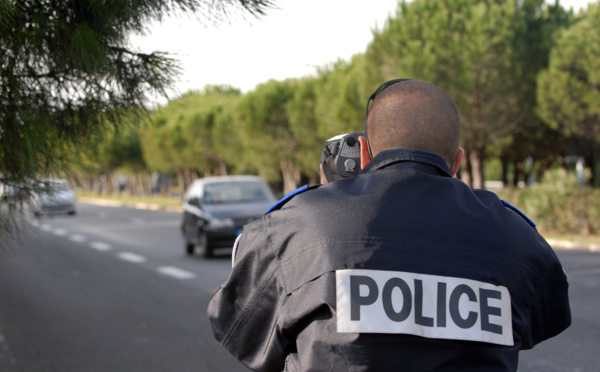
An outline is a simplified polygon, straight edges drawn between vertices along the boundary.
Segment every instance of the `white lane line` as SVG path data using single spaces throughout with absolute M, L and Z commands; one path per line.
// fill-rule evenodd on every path
M 40 230 L 47 231 L 51 231 L 53 228 L 54 227 L 48 224 L 44 223 L 42 224 L 41 224 L 40 228 L 42 229 Z
M 9 367 L 9 370 L 13 370 L 10 367 L 15 367 L 17 362 L 10 348 L 6 339 L 2 333 L 2 331 L 0 328 L 0 368 L 3 364 L 5 367 Z
M 160 267 L 157 269 L 159 273 L 176 278 L 177 279 L 193 279 L 197 276 L 194 273 L 180 269 L 175 267 L 166 266 L 164 267 Z
M 146 257 L 134 253 L 126 252 L 122 252 L 117 255 L 120 259 L 131 262 L 136 263 L 141 263 L 147 261 Z
M 61 228 L 55 228 L 52 232 L 56 235 L 60 236 L 64 236 L 68 233 L 67 232 L 65 229 Z
M 93 241 L 94 242 L 90 242 L 89 246 L 94 249 L 101 251 L 108 251 L 112 249 L 112 246 L 108 244 L 103 242 Z
M 79 234 L 71 234 L 69 237 L 69 239 L 75 242 L 84 242 L 88 239 L 84 236 Z

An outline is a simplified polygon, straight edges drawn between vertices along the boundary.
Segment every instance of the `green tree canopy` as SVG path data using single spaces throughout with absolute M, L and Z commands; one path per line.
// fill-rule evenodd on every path
M 370 63 L 380 66 L 381 81 L 396 78 L 414 78 L 429 81 L 443 88 L 457 102 L 463 121 L 462 144 L 468 155 L 462 174 L 473 187 L 483 188 L 483 159 L 488 143 L 498 144 L 515 130 L 527 111 L 527 106 L 532 107 L 532 99 L 524 96 L 535 89 L 523 89 L 524 63 L 529 63 L 523 54 L 533 45 L 526 45 L 527 18 L 539 13 L 544 0 L 495 0 L 491 1 L 475 0 L 415 0 L 400 3 L 396 16 L 388 19 L 386 27 L 374 34 L 374 39 L 367 52 Z
M 164 53 L 140 51 L 128 43 L 132 33 L 143 33 L 151 21 L 160 20 L 176 12 L 201 14 L 209 18 L 218 18 L 227 11 L 236 10 L 260 16 L 274 4 L 269 0 L 170 0 L 107 1 L 101 0 L 0 0 L 0 170 L 5 180 L 26 185 L 22 181 L 28 177 L 42 176 L 67 166 L 59 161 L 66 156 L 61 150 L 68 147 L 64 143 L 79 144 L 81 140 L 100 134 L 108 127 L 121 126 L 122 108 L 144 107 L 148 96 L 155 93 L 164 94 L 177 76 L 179 70 L 176 61 Z
M 562 154 L 564 144 L 554 131 L 543 123 L 535 111 L 535 107 L 537 100 L 537 76 L 540 71 L 548 66 L 549 54 L 554 42 L 556 31 L 568 26 L 573 20 L 574 16 L 557 3 L 553 5 L 549 4 L 540 8 L 539 2 L 524 2 L 523 7 L 523 14 L 525 25 L 524 32 L 518 33 L 515 42 L 517 63 L 512 79 L 518 84 L 515 89 L 519 99 L 518 104 L 521 109 L 521 113 L 515 121 L 515 126 L 510 135 L 489 144 L 485 155 L 498 156 L 502 159 L 502 179 L 505 185 L 509 185 L 509 176 L 508 172 L 511 165 L 513 171 L 512 184 L 516 186 L 519 181 L 526 181 L 528 175 L 532 169 L 526 169 L 525 165 L 526 159 L 534 159 L 542 163 L 542 168 L 546 169 L 557 154 Z M 547 153 L 549 148 L 555 149 L 557 153 L 551 154 Z
M 298 168 L 301 173 L 307 175 L 315 181 L 319 175 L 318 164 L 321 150 L 323 146 L 324 140 L 318 136 L 318 120 L 315 109 L 319 85 L 319 80 L 310 78 L 299 79 L 294 90 L 293 95 L 286 107 L 291 132 L 298 142 L 298 151 L 299 155 L 296 159 Z
M 318 133 L 323 142 L 331 137 L 341 134 L 364 130 L 365 116 L 365 109 L 368 96 L 374 87 L 369 87 L 366 78 L 365 55 L 359 54 L 352 57 L 350 61 L 339 60 L 332 64 L 323 68 L 319 71 L 319 90 L 317 95 L 316 112 L 319 120 Z
M 203 92 L 189 92 L 170 102 L 164 107 L 158 109 L 150 116 L 154 125 L 147 128 L 140 135 L 145 160 L 151 171 L 156 171 L 168 174 L 180 174 L 180 186 L 184 189 L 194 176 L 188 172 L 204 175 L 227 174 L 228 163 L 237 166 L 232 156 L 240 154 L 239 145 L 241 141 L 238 132 L 234 126 L 235 108 L 241 96 L 240 91 L 228 86 L 206 86 Z
M 246 150 L 245 155 L 249 157 L 259 170 L 260 175 L 268 181 L 276 182 L 283 178 L 284 186 L 284 194 L 293 191 L 300 180 L 300 173 L 296 165 L 298 157 L 304 155 L 299 153 L 299 143 L 292 130 L 287 105 L 292 101 L 297 81 L 289 79 L 284 81 L 271 80 L 258 86 L 255 90 L 246 94 L 240 103 L 240 125 Z
M 570 27 L 563 30 L 559 33 L 556 44 L 550 55 L 549 67 L 540 73 L 538 79 L 538 112 L 541 118 L 552 128 L 559 131 L 565 136 L 576 140 L 578 152 L 586 156 L 586 160 L 593 171 L 598 152 L 600 140 L 600 11 L 600 4 L 596 3 L 589 6 L 586 14 Z
M 262 14 L 272 3 L 268 0 L 234 0 L 210 3 L 198 0 L 176 0 L 167 2 L 152 0 L 137 1 L 61 0 L 27 1 L 0 0 L 0 116 L 0 171 L 14 176 L 31 175 L 37 172 L 44 173 L 52 164 L 52 144 L 58 141 L 72 140 L 100 133 L 104 124 L 119 125 L 121 107 L 144 107 L 148 94 L 165 92 L 177 76 L 178 68 L 175 60 L 160 52 L 142 52 L 127 44 L 130 33 L 142 33 L 150 21 L 159 20 L 175 11 L 213 13 L 237 6 L 255 14 Z

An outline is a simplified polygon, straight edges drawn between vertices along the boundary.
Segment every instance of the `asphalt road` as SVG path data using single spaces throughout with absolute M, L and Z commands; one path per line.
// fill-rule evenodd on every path
M 111 208 L 80 204 L 78 216 L 57 216 L 39 221 L 9 255 L 0 260 L 0 371 L 40 372 L 117 371 L 247 371 L 214 340 L 206 314 L 207 303 L 219 284 L 226 279 L 231 264 L 227 255 L 208 261 L 198 257 L 186 257 L 179 231 L 179 215 L 160 211 L 144 211 L 127 208 Z
M 28 232 L 9 254 L 0 258 L 0 372 L 159 371 L 247 371 L 214 340 L 206 314 L 207 303 L 216 289 L 226 278 L 231 268 L 227 249 L 214 259 L 206 260 L 199 256 L 189 257 L 184 254 L 183 242 L 179 232 L 180 213 L 121 207 L 105 207 L 80 203 L 77 216 L 59 216 L 32 221 Z M 563 334 L 521 354 L 519 371 L 600 371 L 600 356 L 597 350 L 600 337 L 600 253 L 576 251 L 557 251 L 569 276 L 573 325 Z

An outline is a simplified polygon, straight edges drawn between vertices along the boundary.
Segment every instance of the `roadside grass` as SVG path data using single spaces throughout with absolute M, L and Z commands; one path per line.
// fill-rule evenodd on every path
M 88 199 L 99 199 L 120 202 L 124 204 L 136 204 L 140 203 L 157 205 L 163 207 L 179 207 L 182 203 L 180 197 L 151 196 L 133 196 L 124 193 L 119 196 L 104 194 L 100 194 L 88 191 L 82 191 L 78 190 L 76 194 L 77 198 Z

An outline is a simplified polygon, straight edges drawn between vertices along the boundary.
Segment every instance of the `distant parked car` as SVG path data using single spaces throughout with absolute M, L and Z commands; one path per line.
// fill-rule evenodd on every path
M 51 214 L 76 214 L 76 201 L 75 192 L 66 179 L 46 179 L 39 181 L 39 189 L 35 193 L 32 202 L 32 207 L 34 215 L 37 216 Z
M 17 193 L 15 186 L 3 183 L 0 182 L 0 198 L 6 199 L 10 199 L 14 198 Z
M 241 232 L 243 226 L 263 215 L 276 200 L 271 189 L 259 176 L 222 176 L 198 179 L 191 184 L 186 192 L 183 202 L 183 217 L 181 228 L 185 243 L 185 252 L 189 255 L 193 255 L 197 247 L 201 248 L 203 256 L 211 258 L 215 247 L 232 247 L 236 238 Z
M 28 199 L 29 193 L 28 184 L 30 179 L 13 179 L 7 178 L 0 176 L 0 199 L 4 201 L 20 202 Z

